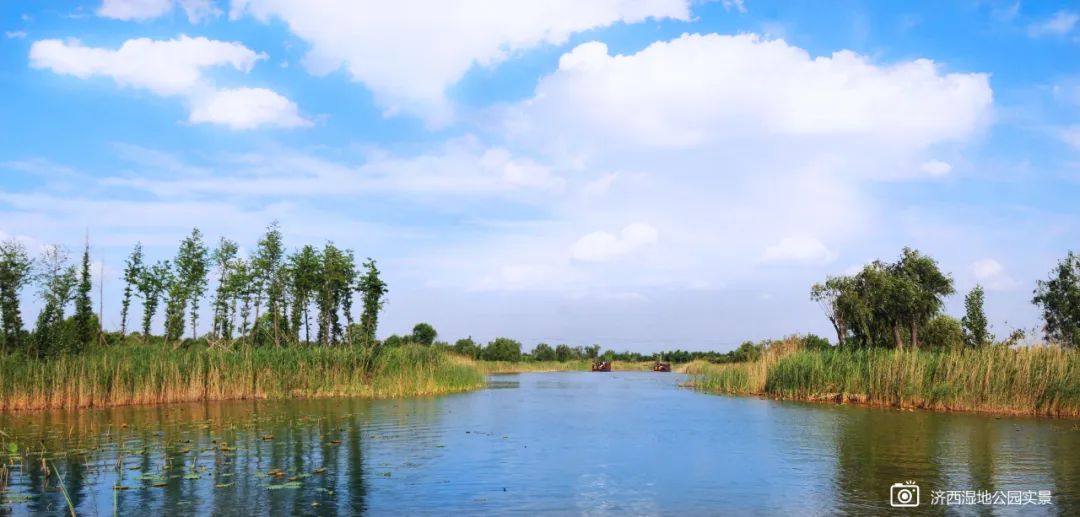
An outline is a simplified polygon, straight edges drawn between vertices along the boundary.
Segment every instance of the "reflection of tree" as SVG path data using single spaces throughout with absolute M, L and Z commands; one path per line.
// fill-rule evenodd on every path
M 929 503 L 931 490 L 942 489 L 945 485 L 938 460 L 942 457 L 940 420 L 939 415 L 853 408 L 838 412 L 836 493 L 840 500 L 838 507 L 842 513 L 861 514 L 883 513 L 891 509 L 889 502 L 891 484 L 914 480 L 921 488 L 921 501 Z M 943 512 L 943 508 L 930 510 Z
M 1052 475 L 1054 479 L 1053 496 L 1053 502 L 1060 515 L 1080 515 L 1080 426 L 1074 422 L 1069 422 L 1055 427 L 1052 457 Z
M 344 468 L 347 472 L 350 512 L 357 515 L 365 513 L 366 507 L 366 489 L 363 462 L 363 445 L 361 437 L 362 422 L 366 419 L 362 416 L 356 418 L 348 427 L 347 431 L 348 463 L 338 468 Z

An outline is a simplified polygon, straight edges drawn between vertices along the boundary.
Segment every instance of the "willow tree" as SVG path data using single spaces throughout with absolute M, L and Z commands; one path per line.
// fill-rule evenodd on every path
M 360 277 L 357 289 L 361 294 L 363 307 L 360 322 L 361 344 L 366 347 L 373 347 L 376 342 L 376 336 L 378 321 L 378 316 L 385 303 L 385 297 L 388 292 L 388 286 L 380 277 L 380 273 L 373 259 L 369 258 L 363 264 L 364 273 Z
M 1031 302 L 1040 307 L 1045 324 L 1044 329 L 1047 340 L 1069 347 L 1080 347 L 1080 254 L 1069 251 L 1064 259 L 1058 262 L 1047 280 L 1039 280 Z
M 84 245 L 84 251 L 81 264 L 78 287 L 75 299 L 75 306 L 74 321 L 76 334 L 72 344 L 77 351 L 91 344 L 95 336 L 93 307 L 91 299 L 92 281 L 90 269 L 90 253 L 89 240 L 87 239 Z
M 141 277 L 144 273 L 143 258 L 143 252 L 141 243 L 137 242 L 132 252 L 126 260 L 124 272 L 124 277 L 125 285 L 121 305 L 121 335 L 126 337 L 127 323 L 132 295 L 137 288 Z
M 14 239 L 10 239 L 0 243 L 0 354 L 5 353 L 9 350 L 19 350 L 23 348 L 23 323 L 20 308 L 20 292 L 31 280 L 33 263 L 22 243 Z

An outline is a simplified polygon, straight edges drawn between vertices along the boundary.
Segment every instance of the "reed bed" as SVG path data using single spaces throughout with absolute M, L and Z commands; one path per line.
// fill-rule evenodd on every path
M 705 391 L 735 394 L 754 394 L 793 400 L 851 402 L 890 407 L 1050 416 L 1080 416 L 1080 352 L 1055 346 L 1027 346 L 1019 347 L 991 346 L 972 349 L 923 350 L 919 349 L 804 350 L 788 345 L 769 350 L 756 362 L 725 365 L 693 365 L 691 386 Z
M 436 349 L 414 346 L 388 349 L 374 358 L 358 347 L 311 347 L 208 349 L 172 349 L 149 345 L 127 345 L 40 360 L 29 360 L 13 354 L 0 359 L 0 411 L 100 407 L 134 404 L 154 404 L 210 400 L 348 396 L 382 398 L 440 394 L 476 389 L 485 385 L 482 373 L 471 365 Z

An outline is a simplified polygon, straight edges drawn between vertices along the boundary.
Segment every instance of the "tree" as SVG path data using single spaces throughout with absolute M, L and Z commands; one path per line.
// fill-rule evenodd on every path
M 196 334 L 197 324 L 198 302 L 206 288 L 209 265 L 208 250 L 203 241 L 201 233 L 196 227 L 189 236 L 182 240 L 174 263 L 175 273 L 168 285 L 169 298 L 166 307 L 166 342 L 178 342 L 183 334 L 185 323 L 185 314 L 189 306 L 191 310 L 192 334 L 194 340 Z
M 413 342 L 429 346 L 433 343 L 437 336 L 437 332 L 433 326 L 427 323 L 421 322 L 414 326 L 411 337 Z
M 551 346 L 545 343 L 538 343 L 531 353 L 531 356 L 538 361 L 554 361 L 556 358 L 556 352 Z
M 72 344 L 75 350 L 78 351 L 92 343 L 96 332 L 93 326 L 94 315 L 91 298 L 92 280 L 90 269 L 90 262 L 89 243 L 87 238 L 84 248 L 77 292 L 75 298 L 75 338 Z
M 594 360 L 598 358 L 600 351 L 601 347 L 598 343 L 593 345 L 588 347 L 587 346 L 585 350 L 587 358 Z
M 939 313 L 944 304 L 943 298 L 954 293 L 953 282 L 949 276 L 941 272 L 935 260 L 911 248 L 904 247 L 900 260 L 894 266 L 895 273 L 900 279 L 902 287 L 909 296 L 904 300 L 905 308 L 902 312 L 908 322 L 911 346 L 916 349 L 919 345 L 917 329 Z
M 318 250 L 310 245 L 306 245 L 289 257 L 289 267 L 291 272 L 292 290 L 294 299 L 292 304 L 294 326 L 298 334 L 301 316 L 304 332 L 304 343 L 310 343 L 310 307 L 313 295 L 318 288 L 321 275 L 322 258 Z
M 480 348 L 470 336 L 469 338 L 458 339 L 453 346 L 453 351 L 458 354 L 467 357 L 474 358 L 478 358 L 480 352 Z
M 233 284 L 229 281 L 236 263 L 239 249 L 237 243 L 222 236 L 217 247 L 211 255 L 212 260 L 218 270 L 218 284 L 213 302 L 214 306 L 212 330 L 212 334 L 215 338 L 220 337 L 227 342 L 232 340 L 232 329 L 231 308 L 234 297 Z
M 827 317 L 832 324 L 837 335 L 838 346 L 843 346 L 848 329 L 845 319 L 846 312 L 843 304 L 849 301 L 845 298 L 853 295 L 852 285 L 853 281 L 850 277 L 840 276 L 842 277 L 828 277 L 825 283 L 813 284 L 811 291 L 811 299 L 819 303 Z
M 965 297 L 965 315 L 962 319 L 962 324 L 964 340 L 969 346 L 983 346 L 993 341 L 994 337 L 989 331 L 987 318 L 984 312 L 984 291 L 980 285 L 976 285 Z
M 352 289 L 350 274 L 352 255 L 341 250 L 331 243 L 327 243 L 324 247 L 322 254 L 322 265 L 320 273 L 316 303 L 319 315 L 319 342 L 325 346 L 339 342 L 342 335 L 342 328 L 340 322 L 340 311 L 344 293 Z
M 925 342 L 928 346 L 942 348 L 952 348 L 963 346 L 965 339 L 964 330 L 960 321 L 952 317 L 943 314 L 939 314 L 928 321 L 924 326 L 923 333 L 925 337 Z
M 77 282 L 76 268 L 68 263 L 69 258 L 66 250 L 59 246 L 50 246 L 45 251 L 42 261 L 42 269 L 38 277 L 39 294 L 45 304 L 39 314 L 35 330 L 36 356 L 48 355 L 69 348 L 70 337 L 65 335 L 62 325 L 66 306 L 72 301 Z
M 251 270 L 249 262 L 237 257 L 236 262 L 227 279 L 229 290 L 233 296 L 233 305 L 231 311 L 235 317 L 239 305 L 240 324 L 238 329 L 241 336 L 247 336 L 250 326 L 251 309 L 255 292 L 254 283 L 251 278 Z
M 125 265 L 124 276 L 125 286 L 121 306 L 121 327 L 120 331 L 122 336 L 126 336 L 126 328 L 130 304 L 133 293 L 137 288 L 140 277 L 144 274 L 143 257 L 143 252 L 141 243 L 137 242 L 131 254 L 126 261 Z
M 486 360 L 499 361 L 519 362 L 521 358 L 521 343 L 508 338 L 500 337 L 487 345 L 481 353 L 481 357 Z
M 561 362 L 568 361 L 577 357 L 573 349 L 569 346 L 565 344 L 560 344 L 556 346 L 555 351 L 556 360 Z
M 1069 251 L 1066 257 L 1057 263 L 1048 280 L 1038 281 L 1032 302 L 1042 309 L 1045 324 L 1044 331 L 1047 339 L 1069 347 L 1080 347 L 1080 256 Z
M 361 294 L 362 302 L 362 312 L 360 320 L 361 343 L 365 346 L 371 347 L 376 341 L 376 336 L 379 313 L 385 304 L 385 298 L 388 292 L 388 286 L 380 277 L 380 273 L 374 260 L 369 257 L 363 264 L 363 273 L 360 277 L 357 289 Z
M 0 355 L 10 350 L 19 350 L 24 346 L 23 339 L 23 324 L 20 308 L 20 292 L 31 280 L 33 264 L 23 244 L 15 239 L 10 239 L 0 243 Z
M 159 261 L 149 268 L 144 268 L 137 284 L 138 291 L 143 300 L 143 310 L 142 329 L 144 342 L 148 341 L 151 336 L 153 319 L 165 293 L 172 281 L 171 265 L 169 261 Z
M 272 315 L 272 335 L 275 341 L 275 345 L 280 345 L 279 325 L 280 321 L 280 310 L 283 304 L 284 284 L 280 271 L 284 255 L 284 246 L 279 223 L 275 221 L 269 225 L 263 238 L 258 242 L 256 252 L 251 262 L 251 271 L 254 289 L 255 311 L 255 319 L 259 320 L 263 291 L 265 290 L 269 309 Z M 263 344 L 258 333 L 255 337 L 255 344 Z

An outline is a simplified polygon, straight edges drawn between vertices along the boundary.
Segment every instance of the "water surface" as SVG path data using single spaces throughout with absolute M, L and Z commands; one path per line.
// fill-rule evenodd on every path
M 18 453 L 7 456 L 9 479 L 0 497 L 0 514 L 64 513 L 67 507 L 64 491 L 80 515 L 373 514 L 661 514 L 794 515 L 875 514 L 888 513 L 890 484 L 911 480 L 920 485 L 923 514 L 1080 514 L 1080 421 L 898 411 L 707 395 L 681 388 L 682 375 L 635 372 L 570 372 L 493 376 L 488 390 L 444 397 L 389 401 L 356 400 L 240 401 L 83 411 L 0 415 L 0 440 L 17 443 Z M 1051 490 L 1052 506 L 928 506 L 932 490 Z

